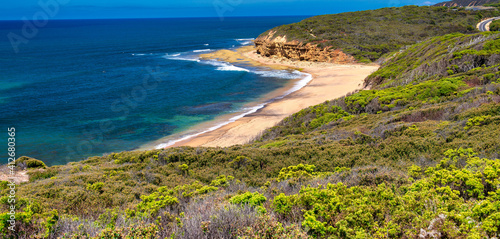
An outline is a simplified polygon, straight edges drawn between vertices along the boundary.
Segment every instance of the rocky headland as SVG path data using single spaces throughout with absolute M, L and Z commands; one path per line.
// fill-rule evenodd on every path
M 287 41 L 287 36 L 275 36 L 276 32 L 272 31 L 268 35 L 257 38 L 254 42 L 257 53 L 263 56 L 269 57 L 274 56 L 286 58 L 292 60 L 301 61 L 324 62 L 342 64 L 347 64 L 356 62 L 354 57 L 343 52 L 342 50 L 329 47 L 322 48 L 310 43 L 305 44 L 297 40 L 291 41 Z

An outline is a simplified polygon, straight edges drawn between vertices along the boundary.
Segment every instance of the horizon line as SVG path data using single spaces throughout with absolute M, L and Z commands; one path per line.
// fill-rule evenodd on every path
M 101 18 L 59 18 L 49 19 L 49 21 L 68 20 L 129 20 L 150 19 L 192 19 L 213 18 L 217 19 L 221 18 L 217 16 L 195 17 L 191 17 L 188 16 L 184 17 L 123 17 Z M 263 17 L 310 17 L 324 15 L 331 15 L 329 14 L 321 14 L 317 15 L 259 15 L 237 16 L 228 16 L 223 18 L 240 18 Z M 0 21 L 24 21 L 26 20 L 18 19 L 0 19 Z M 335 13 L 330 13 L 333 14 L 337 14 Z

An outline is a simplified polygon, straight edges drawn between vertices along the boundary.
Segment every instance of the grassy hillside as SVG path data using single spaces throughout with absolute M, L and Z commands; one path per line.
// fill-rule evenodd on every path
M 498 0 L 454 0 L 452 1 L 448 1 L 435 4 L 435 6 L 446 6 L 450 7 L 457 6 L 461 6 L 465 7 L 470 6 L 477 6 L 493 4 L 498 2 Z
M 445 77 L 449 79 L 455 77 L 459 77 L 469 86 L 485 84 L 496 78 L 496 74 L 498 70 L 495 65 L 498 61 L 498 55 L 500 52 L 500 44 L 495 40 L 499 34 L 494 32 L 489 32 L 477 35 L 466 35 L 458 33 L 434 38 L 428 41 L 410 46 L 405 51 L 389 55 L 390 59 L 383 65 L 384 67 L 371 75 L 365 80 L 365 85 L 373 85 L 378 88 L 386 88 L 392 86 L 397 86 L 406 85 L 409 83 L 418 83 L 432 79 L 435 80 Z
M 463 8 L 455 9 L 444 7 L 428 7 L 407 6 L 399 8 L 386 8 L 375 10 L 316 16 L 309 18 L 297 23 L 276 27 L 260 35 L 265 38 L 270 32 L 276 32 L 273 37 L 286 36 L 288 41 L 297 40 L 304 43 L 316 44 L 321 47 L 331 47 L 337 49 L 341 49 L 345 52 L 352 55 L 361 62 L 375 61 L 387 53 L 398 50 L 402 47 L 433 37 L 455 32 L 466 33 L 478 32 L 475 27 L 479 20 L 488 17 L 500 15 L 498 11 L 467 11 Z
M 436 235 L 446 238 L 481 238 L 492 237 L 500 233 L 500 150 L 500 54 L 500 35 L 496 33 L 464 34 L 457 33 L 427 40 L 390 56 L 386 63 L 365 81 L 373 88 L 302 110 L 267 131 L 252 144 L 222 148 L 194 148 L 186 147 L 144 152 L 122 152 L 62 166 L 30 170 L 31 182 L 20 185 L 18 193 L 19 238 L 45 237 L 50 238 L 166 238 L 411 238 Z M 13 237 L 6 228 L 7 198 L 2 196 L 1 231 L 5 238 Z M 7 195 L 7 183 L 2 183 L 2 194 Z

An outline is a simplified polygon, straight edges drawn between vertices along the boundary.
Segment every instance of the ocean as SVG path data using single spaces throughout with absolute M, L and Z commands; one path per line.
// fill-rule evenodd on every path
M 0 21 L 0 121 L 5 133 L 5 145 L 0 147 L 0 154 L 7 155 L 7 128 L 16 127 L 16 156 L 25 155 L 39 159 L 50 165 L 58 165 L 108 153 L 135 149 L 168 136 L 173 138 L 161 143 L 158 147 L 170 145 L 176 140 L 219 127 L 228 122 L 219 122 L 210 128 L 197 132 L 183 133 L 200 124 L 212 121 L 223 115 L 234 114 L 233 121 L 262 107 L 262 103 L 248 107 L 253 102 L 258 102 L 267 94 L 283 87 L 292 80 L 305 77 L 298 71 L 280 71 L 250 66 L 243 63 L 235 64 L 198 59 L 198 54 L 223 49 L 232 49 L 251 44 L 252 39 L 272 27 L 299 21 L 307 17 L 240 17 L 221 20 L 217 18 L 89 20 L 52 20 L 33 37 L 19 45 L 16 54 L 8 37 L 9 33 L 22 34 L 23 21 Z

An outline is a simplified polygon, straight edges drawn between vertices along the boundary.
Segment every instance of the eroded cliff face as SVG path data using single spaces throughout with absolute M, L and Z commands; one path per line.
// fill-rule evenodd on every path
M 338 49 L 326 48 L 320 48 L 310 43 L 306 44 L 296 41 L 287 41 L 286 36 L 282 36 L 274 37 L 275 32 L 270 32 L 268 35 L 257 38 L 254 42 L 258 54 L 269 57 L 272 56 L 284 57 L 293 60 L 302 61 L 325 62 L 343 64 L 352 63 L 356 62 L 355 58 L 345 53 Z

